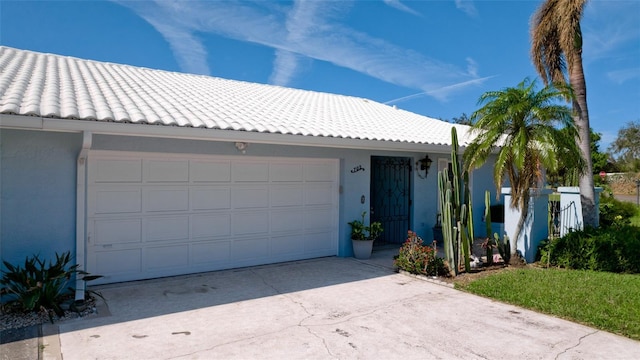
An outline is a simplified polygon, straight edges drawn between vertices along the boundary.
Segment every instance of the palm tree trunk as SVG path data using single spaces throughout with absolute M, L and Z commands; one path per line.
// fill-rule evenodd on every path
M 572 67 L 572 71 L 570 75 L 570 82 L 575 94 L 575 99 L 573 100 L 574 114 L 574 119 L 578 129 L 579 136 L 575 141 L 580 150 L 585 161 L 586 167 L 583 173 L 580 177 L 579 184 L 581 198 L 583 218 L 583 224 L 589 226 L 597 226 L 596 221 L 595 196 L 593 176 L 593 167 L 591 158 L 590 139 L 590 130 L 589 117 L 587 103 L 586 84 L 583 70 L 581 53 L 574 57 Z

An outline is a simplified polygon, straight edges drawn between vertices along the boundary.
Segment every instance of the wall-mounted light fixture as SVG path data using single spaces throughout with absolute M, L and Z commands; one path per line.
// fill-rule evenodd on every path
M 235 142 L 235 145 L 236 149 L 244 154 L 246 153 L 246 149 L 248 148 L 249 144 L 245 142 Z
M 419 177 L 423 179 L 426 179 L 428 174 L 429 169 L 432 163 L 432 161 L 427 154 L 424 158 L 420 159 L 416 162 L 416 170 Z M 426 172 L 424 176 L 421 175 L 421 171 L 422 171 Z

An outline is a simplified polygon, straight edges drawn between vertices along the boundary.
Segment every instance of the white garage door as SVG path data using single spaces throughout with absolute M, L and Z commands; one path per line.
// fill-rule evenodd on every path
M 211 156 L 91 151 L 88 163 L 87 234 L 87 272 L 105 276 L 95 283 L 107 283 L 191 273 L 333 255 L 337 254 L 338 196 L 338 159 L 266 158 L 238 156 Z

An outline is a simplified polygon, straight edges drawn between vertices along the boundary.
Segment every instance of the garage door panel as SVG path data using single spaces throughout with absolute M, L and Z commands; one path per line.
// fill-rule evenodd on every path
M 326 232 L 322 232 L 306 234 L 304 238 L 305 250 L 307 252 L 315 253 L 319 256 L 323 255 L 329 255 L 333 254 L 333 238 L 333 234 L 330 230 Z
M 197 183 L 203 183 L 210 182 L 214 183 L 223 182 L 231 182 L 231 162 L 227 160 L 225 161 L 215 161 L 193 160 L 190 163 L 190 181 Z
M 98 183 L 138 183 L 142 181 L 142 159 L 98 159 L 91 162 L 89 166 L 89 175 L 93 182 Z
M 332 204 L 333 200 L 332 194 L 335 192 L 333 186 L 330 184 L 314 184 L 305 186 L 305 205 L 328 205 Z
M 270 175 L 271 181 L 276 182 L 299 182 L 303 181 L 304 177 L 303 172 L 303 164 L 295 163 L 276 163 L 271 165 L 271 170 Z
M 267 234 L 269 231 L 269 213 L 266 211 L 254 212 L 233 213 L 233 230 L 232 234 L 242 236 L 256 234 Z
M 189 164 L 188 160 L 145 160 L 143 163 L 143 173 L 144 175 L 143 180 L 146 182 L 189 182 Z
M 102 188 L 94 190 L 88 200 L 90 209 L 93 209 L 93 214 L 109 214 L 132 213 L 138 213 L 142 211 L 142 193 L 140 188 L 110 188 Z
M 186 268 L 189 264 L 189 246 L 185 244 L 186 245 L 173 246 L 153 247 L 145 248 L 144 255 L 145 268 L 150 271 L 171 269 L 174 268 Z
M 187 211 L 189 208 L 189 194 L 188 189 L 184 188 L 168 187 L 152 187 L 143 189 L 144 210 L 150 212 L 175 211 Z
M 314 182 L 334 182 L 336 175 L 335 170 L 335 166 L 331 163 L 325 162 L 320 163 L 313 163 L 305 164 L 304 175 L 305 181 Z
M 277 257 L 285 255 L 304 254 L 304 237 L 301 235 L 291 235 L 289 236 L 277 236 L 272 238 L 271 243 L 271 255 Z
M 231 214 L 198 214 L 196 215 L 191 215 L 191 234 L 193 238 L 211 238 L 231 235 Z
M 106 276 L 95 283 L 106 283 L 175 275 L 331 255 L 337 254 L 338 181 L 337 176 L 338 160 L 317 159 L 141 153 L 91 150 L 88 163 L 87 232 L 90 237 L 87 243 L 87 268 L 90 272 Z
M 96 220 L 93 225 L 93 232 L 90 228 L 91 241 L 98 245 L 141 243 L 142 227 L 142 221 L 139 219 L 110 219 Z
M 305 211 L 304 222 L 306 230 L 324 230 L 331 229 L 333 224 L 332 220 L 334 216 L 332 208 L 319 208 L 317 209 L 308 209 Z
M 192 187 L 190 190 L 190 194 L 191 210 L 210 210 L 229 209 L 231 206 L 231 190 L 227 187 L 211 187 L 207 188 L 199 187 Z
M 269 191 L 267 186 L 256 188 L 248 188 L 242 187 L 233 189 L 232 196 L 233 208 L 237 209 L 260 208 L 265 208 L 269 206 Z
M 228 264 L 231 259 L 231 241 L 209 241 L 211 242 L 195 243 L 192 247 L 192 261 L 194 265 L 213 264 L 213 265 L 221 263 Z
M 270 203 L 271 207 L 279 207 L 298 206 L 302 206 L 304 202 L 304 194 L 303 185 L 278 185 L 276 186 L 272 186 L 270 196 Z
M 267 182 L 269 179 L 269 166 L 267 162 L 261 161 L 249 162 L 251 161 L 239 161 L 233 163 L 232 168 L 232 180 L 235 182 Z
M 298 208 L 287 211 L 273 211 L 271 215 L 271 232 L 288 232 L 295 231 L 302 232 L 304 229 L 304 216 L 303 212 L 301 208 Z
M 232 261 L 244 261 L 253 259 L 257 260 L 260 259 L 267 260 L 269 255 L 268 250 L 268 243 L 267 239 L 263 237 L 258 238 L 242 239 L 235 240 L 232 244 Z
M 145 238 L 147 242 L 162 241 L 174 241 L 179 240 L 184 241 L 188 241 L 189 237 L 189 216 L 185 215 L 184 216 L 162 217 L 154 217 L 146 219 L 145 226 L 146 234 Z
M 142 255 L 141 249 L 123 249 L 125 250 L 102 251 L 96 252 L 90 264 L 89 270 L 90 274 L 103 275 L 107 277 L 125 274 L 129 276 L 134 277 L 141 273 Z M 107 281 L 108 283 L 108 278 L 104 280 L 99 279 L 95 281 L 95 283 Z

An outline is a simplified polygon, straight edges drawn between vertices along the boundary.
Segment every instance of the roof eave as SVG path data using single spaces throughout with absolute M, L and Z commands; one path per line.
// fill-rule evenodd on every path
M 267 144 L 357 149 L 395 151 L 409 151 L 445 153 L 450 152 L 450 146 L 446 144 L 436 144 L 414 143 L 395 141 L 370 140 L 330 137 L 281 134 L 241 131 L 158 125 L 140 124 L 68 119 L 50 118 L 9 114 L 0 114 L 0 128 L 25 129 L 48 131 L 75 132 L 89 131 L 95 134 L 153 137 L 196 140 L 236 142 L 236 141 Z

